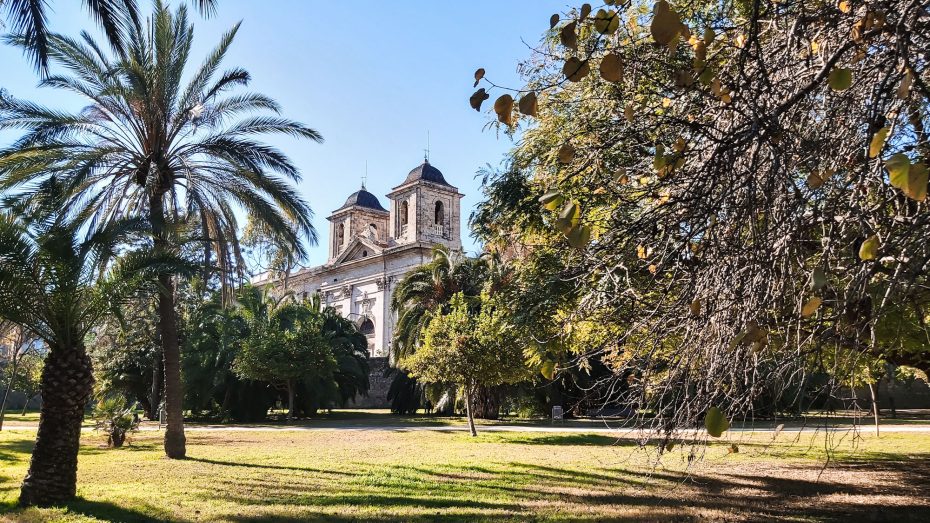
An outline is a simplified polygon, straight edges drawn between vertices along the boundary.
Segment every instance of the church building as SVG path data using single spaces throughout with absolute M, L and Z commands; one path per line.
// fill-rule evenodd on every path
M 434 245 L 443 245 L 454 250 L 461 250 L 460 200 L 463 196 L 457 188 L 448 183 L 440 171 L 426 160 L 411 171 L 404 180 L 386 195 L 390 209 L 385 209 L 378 197 L 365 189 L 364 184 L 329 216 L 328 261 L 323 265 L 299 270 L 288 278 L 288 288 L 304 298 L 318 292 L 324 304 L 333 307 L 346 317 L 354 321 L 367 337 L 371 369 L 371 388 L 368 399 L 362 398 L 356 403 L 362 406 L 385 406 L 388 382 L 383 375 L 392 355 L 391 343 L 396 316 L 391 310 L 390 299 L 394 287 L 409 271 L 431 260 Z M 259 280 L 252 282 L 261 285 L 275 282 Z

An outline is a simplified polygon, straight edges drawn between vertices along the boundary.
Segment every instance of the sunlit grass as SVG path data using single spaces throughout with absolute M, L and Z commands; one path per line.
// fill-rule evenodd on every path
M 280 431 L 190 431 L 187 461 L 172 461 L 162 457 L 159 432 L 136 433 L 127 449 L 103 449 L 104 437 L 93 432 L 84 435 L 80 461 L 79 500 L 66 508 L 21 511 L 14 507 L 18 486 L 26 470 L 34 432 L 4 430 L 0 435 L 0 497 L 8 517 L 14 520 L 219 521 L 490 521 L 562 520 L 585 521 L 687 518 L 765 519 L 769 517 L 828 518 L 875 512 L 914 518 L 930 516 L 926 498 L 918 495 L 930 457 L 930 439 L 924 434 L 889 433 L 878 440 L 868 434 L 835 436 L 833 458 L 837 464 L 819 475 L 825 461 L 823 434 L 782 433 L 771 446 L 772 434 L 730 434 L 730 440 L 713 443 L 688 469 L 691 446 L 679 446 L 656 462 L 655 448 L 603 434 L 486 432 L 473 439 L 465 433 L 424 430 L 360 430 Z M 736 442 L 739 452 L 729 452 Z

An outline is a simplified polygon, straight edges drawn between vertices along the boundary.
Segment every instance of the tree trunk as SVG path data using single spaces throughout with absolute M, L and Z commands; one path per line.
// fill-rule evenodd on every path
M 0 430 L 2 430 L 5 414 L 5 410 L 9 394 L 16 377 L 19 360 L 18 347 L 14 347 L 14 351 L 12 361 L 12 367 L 0 406 Z M 28 397 L 26 403 L 28 406 Z
M 183 396 L 180 365 L 180 352 L 178 338 L 177 319 L 174 301 L 174 284 L 170 274 L 161 274 L 158 278 L 160 283 L 159 296 L 159 328 L 161 335 L 164 364 L 164 387 L 166 422 L 166 430 L 164 440 L 165 453 L 171 459 L 183 459 L 186 455 L 186 440 L 184 431 L 183 408 Z
M 163 354 L 158 350 L 154 356 L 153 366 L 152 387 L 149 401 L 150 405 L 150 411 L 148 418 L 153 421 L 158 420 L 162 397 L 161 383 L 163 378 Z
M 57 349 L 52 347 L 46 359 L 41 379 L 43 400 L 41 408 L 37 436 L 28 472 L 21 487 L 20 501 L 21 505 L 60 505 L 73 499 L 76 493 L 77 463 L 81 429 L 85 407 L 92 393 L 93 381 L 91 362 L 82 345 L 67 349 Z
M 183 421 L 183 394 L 181 378 L 179 339 L 175 306 L 174 283 L 171 274 L 163 273 L 158 276 L 159 287 L 158 306 L 159 321 L 158 328 L 164 363 L 164 390 L 166 422 L 164 445 L 166 455 L 173 459 L 183 459 L 186 455 L 186 442 Z M 154 239 L 154 250 L 158 253 L 167 251 L 170 247 L 165 225 L 164 192 L 157 192 L 150 197 L 150 218 Z
M 470 432 L 471 436 L 477 436 L 472 409 L 472 392 L 469 387 L 466 386 L 464 392 L 464 396 L 468 425 Z
M 872 411 L 874 418 L 875 434 L 877 438 L 879 435 L 879 411 L 877 391 L 877 384 L 869 382 L 869 387 L 870 393 L 871 395 Z
M 501 396 L 500 391 L 500 387 L 493 387 L 480 385 L 475 388 L 473 400 L 474 416 L 479 419 L 497 420 L 500 416 Z
M 295 417 L 294 409 L 295 393 L 293 380 L 287 380 L 288 404 L 288 419 L 293 420 Z

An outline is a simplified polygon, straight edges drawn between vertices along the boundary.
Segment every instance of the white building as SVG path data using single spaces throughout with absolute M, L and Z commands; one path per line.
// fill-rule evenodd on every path
M 384 405 L 387 388 L 383 373 L 391 356 L 391 341 L 396 317 L 390 309 L 390 296 L 395 285 L 407 272 L 431 259 L 433 246 L 440 244 L 456 250 L 461 249 L 460 200 L 463 196 L 456 187 L 449 184 L 437 168 L 425 161 L 409 173 L 404 181 L 387 194 L 389 210 L 385 209 L 375 195 L 362 188 L 348 197 L 344 205 L 332 212 L 329 218 L 328 262 L 324 265 L 300 270 L 288 278 L 288 287 L 299 295 L 308 296 L 319 292 L 324 303 L 337 309 L 345 316 L 355 321 L 368 338 L 372 389 L 367 404 Z M 259 280 L 254 283 L 261 285 L 268 282 Z

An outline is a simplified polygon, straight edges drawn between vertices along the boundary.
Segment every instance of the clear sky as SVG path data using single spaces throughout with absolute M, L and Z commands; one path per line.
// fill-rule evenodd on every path
M 462 200 L 462 227 L 467 229 L 467 218 L 480 196 L 476 171 L 486 164 L 499 166 L 504 152 L 514 145 L 508 137 L 483 129 L 489 115 L 476 112 L 468 106 L 474 70 L 483 66 L 497 83 L 517 86 L 516 64 L 530 55 L 526 44 L 536 45 L 547 27 L 550 14 L 565 11 L 565 0 L 382 1 L 220 0 L 218 14 L 206 21 L 194 13 L 195 33 L 194 63 L 199 63 L 227 29 L 240 20 L 244 21 L 224 65 L 245 67 L 254 77 L 250 89 L 273 97 L 283 105 L 284 115 L 320 130 L 326 141 L 321 145 L 286 140 L 271 140 L 294 159 L 305 177 L 298 188 L 313 208 L 321 245 L 311 249 L 310 265 L 326 262 L 327 214 L 341 206 L 347 196 L 358 189 L 368 163 L 367 188 L 388 205 L 384 195 L 422 161 L 429 131 L 431 163 L 443 172 L 447 180 L 467 196 Z M 0 85 L 14 95 L 59 108 L 78 109 L 79 100 L 49 89 L 37 89 L 35 73 L 18 50 L 0 44 Z M 51 0 L 50 24 L 55 31 L 76 36 L 80 30 L 94 28 L 77 0 Z M 467 252 L 478 249 L 471 238 L 464 239 Z M 0 134 L 0 143 L 9 143 L 10 134 Z

